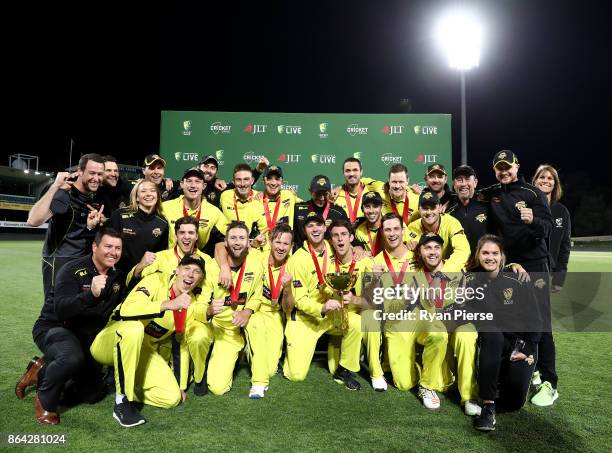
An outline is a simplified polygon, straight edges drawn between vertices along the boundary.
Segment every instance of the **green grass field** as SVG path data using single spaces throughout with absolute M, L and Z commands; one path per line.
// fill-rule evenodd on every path
M 166 451 L 173 449 L 180 451 L 397 451 L 611 451 L 612 398 L 611 371 L 612 333 L 561 333 L 556 336 L 560 398 L 553 408 L 538 408 L 528 404 L 518 413 L 498 415 L 498 429 L 492 433 L 482 434 L 472 429 L 472 420 L 464 415 L 453 394 L 446 395 L 440 410 L 433 412 L 424 409 L 414 394 L 400 392 L 394 388 L 385 393 L 374 393 L 366 379 L 360 376 L 361 392 L 350 392 L 334 382 L 322 362 L 314 363 L 306 382 L 293 384 L 278 376 L 272 379 L 269 392 L 263 400 L 248 400 L 249 370 L 245 363 L 240 365 L 232 391 L 223 397 L 208 395 L 199 399 L 190 392 L 187 402 L 170 411 L 145 406 L 142 412 L 148 421 L 145 425 L 131 429 L 121 428 L 112 417 L 113 398 L 109 397 L 94 406 L 83 405 L 61 412 L 62 422 L 58 427 L 40 427 L 35 421 L 33 414 L 33 395 L 31 391 L 22 402 L 14 397 L 14 386 L 30 357 L 39 353 L 31 338 L 31 328 L 42 306 L 40 262 L 41 242 L 0 241 L 0 288 L 4 334 L 0 339 L 0 348 L 2 352 L 0 414 L 0 433 L 66 433 L 70 450 L 87 451 Z M 572 255 L 570 270 L 612 272 L 612 253 L 579 252 Z

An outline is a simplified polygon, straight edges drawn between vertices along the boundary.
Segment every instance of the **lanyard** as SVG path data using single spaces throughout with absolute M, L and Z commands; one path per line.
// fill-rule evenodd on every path
M 325 283 L 324 274 L 326 273 L 327 267 L 327 249 L 326 247 L 323 256 L 323 270 L 321 270 L 318 260 L 315 254 L 315 252 L 310 243 L 307 243 L 310 254 L 315 266 L 316 271 L 319 284 L 322 287 Z
M 372 256 L 376 256 L 379 252 L 381 247 L 381 230 L 380 226 L 376 233 L 376 242 L 373 241 L 371 235 L 370 229 L 369 229 L 366 224 L 366 229 L 368 233 L 368 237 L 370 248 L 370 249 Z
M 323 212 L 322 215 L 323 220 L 326 221 L 330 210 L 331 204 L 328 200 L 327 202 Z M 315 212 L 314 206 L 313 205 L 311 201 L 309 204 L 309 212 Z
M 403 221 L 406 226 L 408 224 L 409 214 L 409 200 L 408 193 L 406 193 L 404 203 L 404 207 L 402 215 Z M 392 209 L 395 214 L 399 215 L 395 200 L 391 197 L 391 207 Z
M 364 190 L 365 185 L 362 183 L 359 184 L 358 192 L 356 197 L 354 207 L 351 203 L 351 199 L 350 194 L 346 189 L 345 192 L 345 198 L 350 221 L 352 225 L 355 223 L 357 218 L 357 214 L 361 201 L 362 194 Z
M 177 259 L 177 264 L 180 264 L 181 258 L 179 255 L 178 250 L 178 243 L 174 248 L 174 253 Z
M 348 272 L 350 274 L 352 274 L 353 273 L 355 268 L 356 262 L 353 256 Z M 340 267 L 338 263 L 339 261 L 338 257 L 336 257 L 335 262 L 336 271 L 337 273 L 341 273 L 341 271 Z
M 383 256 L 386 264 L 390 272 L 393 281 L 395 285 L 399 284 L 403 281 L 404 275 L 409 264 L 409 260 L 406 260 L 403 264 L 400 271 L 399 276 L 396 274 L 391 261 L 386 251 L 387 250 L 383 250 Z
M 236 220 L 239 221 L 240 221 L 237 203 L 237 199 L 235 191 L 234 192 L 233 197 L 234 197 L 233 201 L 234 205 L 234 208 L 236 216 Z M 248 199 L 249 201 L 253 193 L 252 189 L 251 191 Z
M 185 204 L 185 200 L 183 198 L 183 216 L 185 217 L 189 216 L 189 214 Z M 197 212 L 196 217 L 198 221 L 198 225 L 199 223 L 201 212 L 202 204 L 200 201 L 200 205 Z
M 270 284 L 271 295 L 271 299 L 273 303 L 277 303 L 280 295 L 281 287 L 281 280 L 284 273 L 285 267 L 286 262 L 282 264 L 278 275 L 278 279 L 275 285 L 271 263 L 271 256 L 268 263 L 268 272 Z
M 277 199 L 276 204 L 274 211 L 273 217 L 270 219 L 270 213 L 267 195 L 264 193 L 263 202 L 264 208 L 267 226 L 268 226 L 268 231 L 272 231 L 276 225 L 279 211 L 279 208 L 281 204 L 281 198 L 280 193 Z
M 240 268 L 240 269 L 237 281 L 236 282 L 233 286 L 230 293 L 230 299 L 233 305 L 235 305 L 239 298 L 241 286 L 244 274 L 244 272 L 246 264 L 246 256 Z
M 444 304 L 443 302 L 444 300 L 444 294 L 446 286 L 446 279 L 441 279 L 441 287 L 440 285 L 441 291 L 441 297 L 436 297 L 435 302 L 435 306 L 438 310 L 439 309 L 443 308 Z M 426 278 L 430 287 L 433 280 L 433 279 L 430 272 L 425 272 Z

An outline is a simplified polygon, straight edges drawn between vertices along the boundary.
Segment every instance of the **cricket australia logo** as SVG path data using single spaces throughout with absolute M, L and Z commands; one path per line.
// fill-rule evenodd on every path
M 517 209 L 518 210 L 523 209 L 527 207 L 525 201 L 518 201 L 515 205 L 515 206 Z

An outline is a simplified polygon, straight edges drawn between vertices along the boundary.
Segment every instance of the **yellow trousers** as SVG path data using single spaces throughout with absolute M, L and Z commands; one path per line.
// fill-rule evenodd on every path
M 359 371 L 359 358 L 362 338 L 361 327 L 361 318 L 359 314 L 348 311 L 348 330 L 343 334 L 335 325 L 336 317 L 328 315 L 321 319 L 316 318 L 300 312 L 296 312 L 295 319 L 288 319 L 285 331 L 285 335 L 287 342 L 287 351 L 283 368 L 284 376 L 291 381 L 301 381 L 305 379 L 308 373 L 318 339 L 325 333 L 342 338 L 336 347 L 330 338 L 330 348 L 340 348 L 339 362 L 343 367 L 353 372 Z M 333 359 L 333 352 L 327 356 L 333 360 L 328 361 L 330 372 L 334 373 L 336 366 Z
M 420 327 L 416 325 L 406 328 L 405 323 L 403 330 L 390 328 L 389 322 L 385 331 L 385 338 L 387 343 L 389 362 L 395 385 L 399 390 L 406 391 L 418 384 L 431 390 L 442 391 L 445 387 L 442 367 L 446 354 L 448 335 L 444 325 L 427 324 L 428 331 L 419 331 Z M 423 366 L 420 375 L 417 369 L 415 347 L 417 343 L 424 346 L 422 357 Z
M 282 352 L 284 333 L 283 319 L 280 311 L 272 310 L 269 306 L 262 304 L 259 311 L 255 312 L 250 318 L 245 330 L 249 353 L 252 377 L 251 378 L 252 385 L 268 386 L 270 377 L 276 374 L 278 365 Z
M 204 323 L 192 319 L 186 325 L 186 341 L 194 366 L 194 378 L 195 382 L 201 382 L 208 366 L 207 382 L 210 392 L 216 395 L 226 394 L 232 388 L 234 369 L 239 353 L 244 347 L 244 338 L 239 328 L 226 321 L 220 321 L 214 317 L 210 322 Z M 207 365 L 206 360 L 212 345 L 212 351 Z
M 449 335 L 448 347 L 444 363 L 445 385 L 448 386 L 454 381 L 453 374 L 457 377 L 458 390 L 460 394 L 462 404 L 469 400 L 477 400 L 479 395 L 476 377 L 476 353 L 478 333 L 472 324 L 466 324 L 457 328 L 454 332 Z
M 172 370 L 157 349 L 156 344 L 145 341 L 144 326 L 141 321 L 111 321 L 96 337 L 90 348 L 91 353 L 95 360 L 104 365 L 114 365 L 116 387 L 116 391 L 127 396 L 128 401 L 137 401 L 150 405 L 163 408 L 170 408 L 178 405 L 181 401 L 181 392 Z

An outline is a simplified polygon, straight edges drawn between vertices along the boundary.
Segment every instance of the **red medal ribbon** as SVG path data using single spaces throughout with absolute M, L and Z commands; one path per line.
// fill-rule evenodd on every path
M 174 253 L 177 259 L 177 264 L 180 264 L 181 258 L 178 253 L 178 243 L 174 248 Z
M 376 236 L 376 242 L 372 241 L 370 229 L 369 229 L 366 224 L 366 228 L 368 233 L 369 246 L 370 244 L 370 249 L 372 256 L 377 256 L 381 248 L 381 231 L 380 227 L 377 231 Z
M 353 225 L 356 221 L 357 217 L 357 213 L 360 207 L 362 194 L 364 190 L 365 186 L 362 182 L 361 184 L 360 182 L 354 206 L 351 204 L 351 200 L 350 193 L 345 189 L 345 198 L 350 221 Z
M 264 194 L 263 201 L 264 209 L 266 218 L 266 222 L 268 227 L 268 231 L 272 231 L 276 225 L 279 211 L 279 208 L 281 204 L 281 198 L 280 193 L 277 199 L 272 220 L 270 217 L 270 212 L 268 203 L 268 199 L 266 194 Z
M 406 226 L 408 224 L 409 214 L 409 199 L 407 191 L 406 193 L 404 203 L 404 207 L 402 215 L 403 221 Z M 395 214 L 399 215 L 395 200 L 391 197 L 391 207 L 392 209 Z
M 326 247 L 323 256 L 323 270 L 320 268 L 318 260 L 316 256 L 315 252 L 310 243 L 307 243 L 310 254 L 315 266 L 316 271 L 319 285 L 324 285 L 325 283 L 324 275 L 327 269 L 327 249 Z
M 238 301 L 240 293 L 240 291 L 247 259 L 245 258 L 241 266 L 237 281 L 236 282 L 233 286 L 230 292 L 230 299 L 232 303 L 233 304 L 234 304 Z
M 240 221 L 237 203 L 236 191 L 235 193 L 235 190 L 233 195 L 234 197 L 234 206 L 236 217 L 236 221 Z M 253 193 L 252 189 L 250 193 L 248 199 L 250 199 L 252 197 Z
M 185 203 L 185 201 L 183 198 L 183 216 L 185 217 L 189 216 Z M 196 217 L 199 223 L 201 212 L 202 204 L 200 201 L 200 205 L 197 212 Z
M 281 289 L 281 280 L 284 273 L 285 267 L 286 262 L 282 264 L 279 273 L 277 281 L 275 285 L 271 264 L 272 259 L 270 256 L 268 264 L 268 272 L 270 284 L 271 296 L 272 301 L 277 302 L 279 298 Z
M 385 262 L 390 272 L 390 274 L 395 285 L 400 284 L 403 280 L 406 270 L 409 264 L 409 260 L 406 260 L 403 264 L 399 274 L 399 276 L 396 274 L 391 261 L 386 251 L 387 250 L 383 250 L 383 254 Z
M 438 225 L 436 229 L 433 233 L 437 235 L 441 226 L 441 217 L 442 219 L 441 215 L 440 218 L 438 222 Z M 423 224 L 421 219 L 421 226 L 424 233 L 428 231 Z
M 327 202 L 323 212 L 322 215 L 323 220 L 326 221 L 330 210 L 331 204 L 328 200 Z M 309 207 L 309 212 L 316 212 L 312 203 L 313 202 L 310 202 Z
M 351 264 L 348 271 L 349 274 L 353 273 L 355 268 L 356 262 L 353 256 Z M 338 257 L 336 257 L 335 262 L 336 271 L 337 273 L 341 273 L 341 271 L 340 267 L 338 263 L 339 261 Z
M 170 290 L 170 300 L 172 300 L 176 298 L 176 295 L 173 287 L 171 287 Z
M 446 279 L 441 279 L 441 296 L 440 298 L 436 297 L 435 301 L 435 305 L 436 309 L 442 309 L 444 306 L 444 294 L 446 286 Z M 430 287 L 433 280 L 433 279 L 430 272 L 425 272 L 426 278 Z

